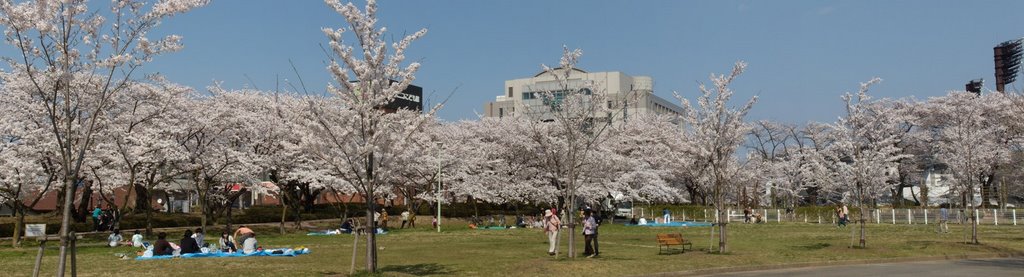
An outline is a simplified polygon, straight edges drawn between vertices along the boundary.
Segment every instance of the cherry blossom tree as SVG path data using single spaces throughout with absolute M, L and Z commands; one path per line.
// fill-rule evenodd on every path
M 860 247 L 866 247 L 865 219 L 867 202 L 880 197 L 889 187 L 891 182 L 898 179 L 898 162 L 910 155 L 903 154 L 899 146 L 901 128 L 904 121 L 891 105 L 893 101 L 885 100 L 874 100 L 866 93 L 871 85 L 878 83 L 880 79 L 876 78 L 861 84 L 859 91 L 855 94 L 846 93 L 842 98 L 846 105 L 847 114 L 835 123 L 830 125 L 829 135 L 832 141 L 825 153 L 829 168 L 835 173 L 832 180 L 851 192 L 859 208 L 860 234 Z
M 695 181 L 703 184 L 710 191 L 716 209 L 719 214 L 717 223 L 720 229 L 719 251 L 723 253 L 728 251 L 727 244 L 727 198 L 737 176 L 739 163 L 734 155 L 750 129 L 744 118 L 756 101 L 755 97 L 746 102 L 743 106 L 736 108 L 729 107 L 728 104 L 734 92 L 728 86 L 746 69 L 746 62 L 737 62 L 729 75 L 711 75 L 712 87 L 708 87 L 701 83 L 699 87 L 701 94 L 697 99 L 697 107 L 692 106 L 683 96 L 679 98 L 686 113 L 683 119 L 686 124 L 686 130 L 693 135 L 679 137 L 693 140 L 692 160 L 698 161 L 697 171 L 702 175 Z
M 674 122 L 675 117 L 641 112 L 622 124 L 614 125 L 608 133 L 608 141 L 602 144 L 595 158 L 595 162 L 604 162 L 602 167 L 594 173 L 611 175 L 598 183 L 599 191 L 588 194 L 593 196 L 622 195 L 622 200 L 652 202 L 674 202 L 682 194 L 671 183 L 677 181 L 673 172 L 676 163 L 687 163 L 690 144 L 676 138 L 681 127 Z M 604 188 L 599 184 L 605 184 Z
M 406 50 L 412 42 L 426 34 L 426 29 L 419 30 L 390 45 L 385 40 L 386 27 L 377 28 L 377 1 L 369 0 L 362 11 L 351 3 L 343 4 L 338 0 L 326 0 L 327 4 L 344 17 L 351 28 L 322 28 L 329 40 L 329 48 L 334 56 L 329 63 L 328 70 L 336 82 L 328 85 L 327 91 L 335 97 L 321 101 L 309 101 L 311 114 L 303 140 L 304 147 L 318 160 L 327 166 L 335 177 L 344 180 L 363 196 L 367 203 L 366 218 L 372 219 L 380 193 L 391 191 L 391 185 L 397 178 L 397 168 L 392 165 L 399 156 L 398 150 L 408 146 L 412 135 L 423 130 L 423 126 L 434 110 L 424 114 L 404 109 L 391 113 L 382 109 L 411 84 L 420 65 L 414 62 L 402 67 Z M 377 249 L 375 236 L 372 230 L 367 237 L 367 271 L 377 272 Z M 355 47 L 346 43 L 345 33 L 350 31 L 354 35 Z M 377 227 L 369 219 L 370 231 Z
M 33 208 L 45 194 L 58 185 L 60 168 L 55 164 L 56 157 L 49 150 L 53 149 L 52 140 L 43 127 L 41 105 L 31 105 L 25 95 L 7 94 L 8 90 L 0 90 L 0 113 L 5 116 L 0 117 L 0 204 L 9 206 L 16 218 L 11 244 L 16 247 L 20 245 L 22 228 L 26 211 Z
M 998 120 L 999 113 L 1007 107 L 1001 105 L 1004 95 L 991 93 L 980 96 L 965 92 L 951 92 L 945 96 L 929 99 L 927 106 L 930 111 L 929 126 L 933 136 L 931 142 L 937 145 L 936 157 L 948 166 L 953 175 L 954 182 L 964 201 L 963 205 L 971 208 L 968 217 L 972 223 L 971 241 L 978 245 L 977 219 L 974 215 L 978 204 L 974 200 L 974 195 L 994 174 L 995 166 L 1009 161 L 1009 147 L 1000 140 L 1001 134 L 1007 131 L 1007 121 Z M 984 197 L 981 201 L 988 201 Z
M 201 225 L 205 230 L 209 220 L 217 220 L 222 211 L 245 190 L 231 191 L 233 184 L 254 183 L 259 169 L 254 162 L 254 152 L 248 150 L 252 145 L 247 143 L 252 121 L 257 119 L 247 117 L 248 113 L 234 111 L 237 105 L 245 105 L 246 92 L 229 92 L 212 88 L 212 96 L 194 100 L 191 105 L 184 107 L 186 116 L 181 123 L 184 129 L 174 138 L 184 158 L 176 164 L 177 170 L 187 175 L 190 182 L 190 188 L 187 192 L 196 194 L 202 216 Z
M 111 104 L 112 97 L 121 92 L 132 78 L 134 72 L 157 55 L 181 49 L 181 36 L 171 35 L 155 41 L 148 39 L 147 34 L 164 19 L 207 4 L 205 0 L 162 0 L 149 5 L 140 1 L 116 1 L 111 4 L 109 12 L 90 12 L 87 1 L 30 1 L 18 3 L 9 0 L 0 2 L 0 25 L 5 26 L 4 41 L 15 47 L 18 51 L 17 57 L 6 57 L 14 76 L 26 80 L 27 85 L 8 88 L 27 94 L 44 105 L 49 119 L 47 126 L 56 141 L 54 151 L 59 154 L 64 184 L 64 201 L 58 276 L 63 276 L 65 269 L 73 185 L 81 176 L 82 165 L 88 157 L 86 152 L 94 146 L 95 137 L 103 124 L 100 116 Z

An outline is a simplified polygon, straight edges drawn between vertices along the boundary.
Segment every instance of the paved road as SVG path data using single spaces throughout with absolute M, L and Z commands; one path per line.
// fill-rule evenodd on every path
M 713 275 L 714 276 L 730 276 L 734 277 L 749 276 L 770 276 L 787 277 L 810 276 L 831 276 L 835 277 L 848 276 L 911 276 L 915 277 L 960 276 L 990 277 L 999 276 L 1024 276 L 1024 258 L 1016 258 L 985 259 L 963 260 L 950 260 L 862 265 L 834 266 L 806 268 L 786 269 L 761 271 L 741 272 Z

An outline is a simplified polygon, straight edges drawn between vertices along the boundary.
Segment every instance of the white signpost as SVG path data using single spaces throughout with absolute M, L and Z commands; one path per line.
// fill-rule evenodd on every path
M 28 237 L 45 237 L 46 235 L 46 225 L 44 224 L 26 224 L 25 229 L 25 236 Z

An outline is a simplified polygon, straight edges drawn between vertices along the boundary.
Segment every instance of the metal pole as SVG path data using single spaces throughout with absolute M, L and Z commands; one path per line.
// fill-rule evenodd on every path
M 1013 223 L 1015 227 L 1017 224 L 1017 222 L 1016 209 L 1013 209 L 1012 211 L 1013 219 Z
M 437 204 L 437 224 L 436 226 L 437 232 L 441 232 L 441 198 L 442 176 L 442 166 L 440 157 L 441 151 L 441 146 L 444 144 L 438 143 L 438 172 L 437 176 L 438 179 L 436 196 Z
M 891 210 L 892 218 L 892 224 L 896 225 L 895 214 L 895 209 L 893 209 Z
M 912 221 L 912 213 L 911 209 L 907 209 L 907 216 L 908 224 L 913 224 Z
M 776 209 L 777 215 L 777 222 L 780 223 L 781 223 L 781 216 L 780 209 Z
M 924 209 L 924 219 L 925 223 L 923 224 L 927 225 L 928 223 L 928 210 L 926 209 Z
M 998 219 L 999 215 L 997 211 L 997 209 L 993 209 L 993 211 L 994 225 L 998 225 Z

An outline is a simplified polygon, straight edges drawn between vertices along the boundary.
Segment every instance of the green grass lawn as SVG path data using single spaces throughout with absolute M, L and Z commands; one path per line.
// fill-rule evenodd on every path
M 379 236 L 379 266 L 384 276 L 459 275 L 516 276 L 615 276 L 693 270 L 711 268 L 817 262 L 901 258 L 1024 253 L 1024 226 L 982 226 L 980 233 L 981 245 L 963 245 L 965 227 L 950 224 L 952 233 L 936 234 L 933 225 L 869 225 L 867 249 L 850 248 L 852 228 L 839 229 L 830 225 L 796 223 L 730 224 L 730 254 L 709 254 L 705 252 L 709 245 L 709 227 L 671 228 L 630 227 L 607 224 L 600 229 L 601 257 L 569 259 L 563 254 L 558 258 L 548 257 L 545 237 L 539 229 L 475 230 L 450 226 L 442 234 L 426 228 L 398 230 Z M 131 252 L 128 248 L 107 249 L 99 238 L 88 238 L 80 243 L 78 268 L 81 276 L 289 276 L 344 275 L 350 271 L 353 237 L 349 235 L 329 236 L 305 236 L 305 230 L 279 236 L 274 229 L 257 229 L 261 244 L 266 248 L 307 246 L 312 254 L 292 257 L 213 258 L 139 261 L 118 259 L 114 253 Z M 30 276 L 37 248 L 32 243 L 20 249 L 11 248 L 8 243 L 0 247 L 0 268 L 3 276 Z M 694 243 L 694 251 L 660 256 L 654 238 L 656 233 L 680 232 Z M 56 248 L 46 252 L 43 275 L 52 275 L 56 267 Z M 363 269 L 365 247 L 360 243 L 356 271 Z M 582 252 L 583 240 L 579 235 L 578 251 Z M 179 239 L 180 231 L 170 236 Z

